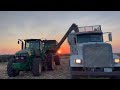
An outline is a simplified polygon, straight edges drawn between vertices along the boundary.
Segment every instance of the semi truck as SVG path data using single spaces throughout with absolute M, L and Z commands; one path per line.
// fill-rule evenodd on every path
M 112 40 L 112 33 L 110 32 L 103 32 L 101 28 L 101 25 L 88 26 L 78 27 L 76 24 L 76 29 L 80 31 L 76 33 L 77 32 L 70 33 L 68 36 L 68 42 L 70 46 L 70 57 L 69 62 L 70 74 L 72 79 L 88 78 L 95 77 L 99 77 L 116 78 L 120 78 L 120 60 L 118 59 L 114 59 L 113 57 L 113 53 L 112 46 L 109 42 L 113 41 Z M 104 35 L 107 34 L 108 38 L 108 41 L 105 41 Z

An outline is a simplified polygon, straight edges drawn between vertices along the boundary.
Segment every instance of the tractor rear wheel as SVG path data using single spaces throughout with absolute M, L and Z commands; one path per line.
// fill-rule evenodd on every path
M 19 71 L 16 70 L 12 68 L 12 64 L 14 63 L 14 59 L 12 59 L 8 62 L 7 67 L 7 73 L 9 77 L 14 77 L 19 75 Z
M 58 55 L 55 55 L 54 57 L 55 65 L 60 65 L 60 59 Z
M 54 70 L 55 66 L 54 57 L 52 53 L 48 53 L 50 54 L 47 54 L 47 70 Z
M 32 63 L 32 72 L 33 76 L 37 76 L 41 75 L 42 70 L 42 66 L 41 59 L 39 58 L 35 58 Z

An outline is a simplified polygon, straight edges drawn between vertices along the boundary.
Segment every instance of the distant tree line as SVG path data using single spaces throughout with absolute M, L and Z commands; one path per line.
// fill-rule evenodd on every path
M 0 62 L 8 62 L 12 57 L 13 59 L 14 55 L 0 55 Z M 59 54 L 60 57 L 64 56 L 68 56 L 69 58 L 70 54 Z M 113 53 L 119 56 L 120 58 L 120 53 Z
M 14 55 L 0 55 L 0 62 L 8 62 L 12 57 L 13 59 Z

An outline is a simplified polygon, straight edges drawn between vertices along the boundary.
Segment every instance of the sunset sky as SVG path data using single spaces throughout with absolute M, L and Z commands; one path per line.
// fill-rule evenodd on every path
M 112 32 L 113 40 L 111 43 L 113 47 L 113 52 L 120 52 L 120 11 L 0 11 L 0 54 L 13 54 L 17 51 L 21 49 L 21 46 L 17 44 L 17 40 L 20 39 L 28 39 L 32 38 L 47 39 L 55 39 L 59 42 L 60 40 L 64 35 L 72 24 L 72 23 L 76 23 L 80 28 L 80 26 L 95 25 L 101 25 L 104 32 Z M 69 53 L 69 46 L 66 40 L 60 49 L 61 53 Z

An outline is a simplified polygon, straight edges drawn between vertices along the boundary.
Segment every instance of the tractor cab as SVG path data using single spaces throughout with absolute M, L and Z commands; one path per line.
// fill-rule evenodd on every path
M 43 46 L 41 40 L 42 39 L 28 39 L 24 40 L 25 42 L 25 49 L 33 49 L 42 50 Z
M 18 43 L 18 45 L 20 40 L 22 42 L 21 47 L 22 47 L 20 51 L 16 52 L 16 56 L 28 55 L 33 56 L 34 56 L 35 53 L 38 52 L 42 51 L 43 47 L 43 45 L 41 39 L 25 39 L 23 43 L 23 41 L 19 39 Z

